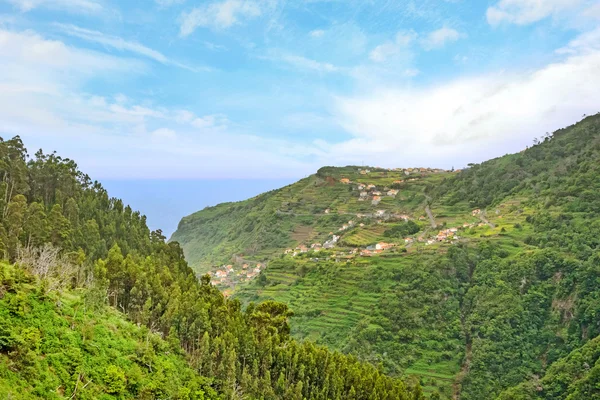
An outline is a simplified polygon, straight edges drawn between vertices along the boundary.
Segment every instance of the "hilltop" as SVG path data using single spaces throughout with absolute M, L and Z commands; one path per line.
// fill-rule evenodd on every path
M 260 263 L 284 252 L 288 249 L 295 250 L 297 246 L 319 244 L 323 247 L 342 232 L 346 233 L 345 238 L 350 244 L 372 244 L 378 239 L 383 239 L 383 230 L 379 227 L 371 226 L 363 230 L 356 229 L 361 225 L 372 225 L 378 221 L 399 221 L 408 220 L 407 214 L 414 215 L 421 225 L 427 225 L 429 220 L 424 207 L 426 200 L 424 189 L 440 183 L 443 179 L 456 173 L 437 169 L 420 168 L 388 169 L 349 166 L 344 168 L 323 167 L 315 174 L 283 188 L 262 194 L 249 200 L 233 203 L 226 203 L 207 208 L 182 219 L 171 240 L 179 243 L 183 249 L 190 266 L 200 273 L 208 272 L 216 266 L 233 261 L 243 264 L 242 260 Z
M 214 282 L 244 303 L 271 299 L 286 302 L 294 311 L 292 336 L 308 339 L 383 365 L 387 372 L 417 377 L 428 393 L 439 393 L 444 398 L 478 399 L 493 398 L 512 386 L 511 397 L 528 385 L 519 383 L 544 373 L 549 367 L 600 334 L 596 310 L 600 292 L 597 286 L 600 219 L 600 116 L 596 115 L 542 138 L 527 149 L 458 171 L 440 171 L 422 168 L 392 170 L 362 167 L 322 168 L 317 173 L 294 184 L 240 203 L 219 205 L 184 218 L 172 240 L 179 240 L 192 266 L 199 272 L 213 271 Z

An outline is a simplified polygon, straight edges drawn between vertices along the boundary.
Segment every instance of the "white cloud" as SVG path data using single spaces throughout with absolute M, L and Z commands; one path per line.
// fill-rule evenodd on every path
M 488 8 L 486 15 L 488 23 L 495 26 L 505 22 L 520 25 L 526 25 L 559 13 L 565 10 L 576 7 L 581 4 L 581 0 L 500 0 L 497 4 Z
M 160 128 L 158 129 L 157 129 L 151 133 L 152 137 L 158 139 L 167 139 L 172 140 L 176 139 L 176 133 L 174 130 L 166 128 Z
M 415 32 L 409 31 L 411 32 L 399 32 L 396 36 L 395 41 L 389 41 L 377 46 L 373 49 L 369 55 L 370 59 L 375 62 L 382 62 L 386 61 L 391 57 L 396 56 L 407 49 L 410 44 L 416 39 L 417 35 Z
M 16 32 L 0 29 L 0 81 L 32 85 L 39 81 L 48 86 L 56 86 L 57 82 L 75 84 L 81 78 L 99 75 L 105 72 L 126 71 L 133 69 L 144 71 L 143 65 L 132 60 L 123 59 L 91 51 L 74 48 L 66 45 L 60 41 L 46 39 L 32 31 Z M 64 78 L 67 71 L 68 79 Z
M 277 139 L 267 139 L 246 133 L 241 128 L 230 123 L 224 114 L 199 115 L 188 110 L 176 110 L 152 105 L 151 101 L 136 101 L 119 92 L 106 97 L 88 94 L 83 90 L 89 79 L 102 79 L 104 74 L 123 76 L 137 74 L 145 70 L 138 62 L 68 46 L 59 41 L 49 40 L 31 31 L 15 32 L 0 30 L 0 130 L 3 136 L 20 135 L 28 147 L 59 151 L 64 156 L 77 159 L 82 169 L 96 178 L 140 178 L 257 177 L 269 171 L 280 176 L 295 176 L 299 170 L 306 171 L 306 163 L 297 159 L 322 154 L 321 150 Z
M 262 9 L 258 2 L 250 0 L 226 0 L 221 2 L 215 2 L 198 7 L 193 9 L 189 12 L 183 13 L 181 18 L 180 35 L 187 36 L 194 32 L 198 27 L 209 27 L 217 29 L 224 29 L 240 23 L 240 19 L 245 18 L 249 19 L 257 17 L 262 14 Z
M 160 52 L 133 41 L 128 41 L 120 37 L 109 35 L 96 31 L 78 27 L 73 25 L 61 24 L 55 24 L 60 30 L 69 35 L 91 42 L 99 44 L 119 50 L 134 53 L 166 65 L 171 65 L 192 71 L 207 70 L 209 68 L 197 68 L 191 67 L 168 58 Z
M 91 0 L 6 0 L 23 12 L 27 12 L 37 8 L 60 9 L 75 13 L 88 14 L 95 14 L 103 11 L 103 6 L 99 1 Z
M 568 43 L 565 47 L 561 48 L 556 51 L 557 54 L 568 54 L 587 53 L 596 51 L 600 51 L 600 28 L 596 28 L 596 29 L 582 34 Z
M 585 10 L 583 13 L 584 16 L 596 19 L 600 19 L 600 3 L 596 3 Z
M 314 38 L 318 38 L 322 37 L 325 33 L 325 31 L 324 30 L 316 29 L 318 30 L 314 30 L 310 32 L 309 31 L 309 35 Z
M 340 68 L 330 63 L 316 61 L 305 57 L 296 55 L 289 54 L 285 54 L 275 58 L 300 69 L 305 70 L 310 70 L 318 72 L 336 72 L 341 70 Z
M 221 114 L 215 114 L 213 115 L 209 115 L 202 117 L 198 117 L 191 120 L 191 125 L 198 129 L 214 131 L 218 131 L 226 129 L 229 122 L 226 116 Z
M 584 114 L 594 114 L 600 110 L 600 50 L 597 42 L 584 35 L 572 43 L 570 57 L 532 72 L 494 74 L 455 80 L 442 85 L 425 88 L 382 88 L 361 96 L 336 98 L 335 115 L 340 125 L 354 137 L 350 140 L 334 145 L 331 156 L 337 164 L 357 162 L 363 159 L 376 160 L 385 165 L 410 165 L 414 163 L 449 167 L 455 164 L 464 164 L 466 159 L 480 161 L 509 152 L 517 151 L 531 143 L 533 137 L 572 124 Z
M 466 36 L 451 28 L 444 27 L 437 30 L 431 32 L 425 37 L 421 39 L 421 43 L 422 47 L 426 50 L 430 50 L 437 49 L 444 47 L 446 44 L 454 42 Z

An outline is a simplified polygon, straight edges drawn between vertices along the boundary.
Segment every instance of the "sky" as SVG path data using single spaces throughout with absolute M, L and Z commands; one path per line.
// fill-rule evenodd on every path
M 292 181 L 327 165 L 366 165 L 386 167 L 459 167 L 523 149 L 534 139 L 600 111 L 600 0 L 77 0 L 0 0 L 0 137 L 20 135 L 31 152 L 40 148 L 74 159 L 94 180 L 151 181 L 254 180 Z
M 136 180 L 104 179 L 102 184 L 111 196 L 123 199 L 135 210 L 142 210 L 147 217 L 148 226 L 152 230 L 161 229 L 165 237 L 170 237 L 175 230 L 182 217 L 193 213 L 208 206 L 213 206 L 220 203 L 244 200 L 265 192 L 285 186 L 293 182 L 293 180 L 285 179 L 227 179 L 205 180 L 164 180 L 144 179 Z
M 304 176 L 324 165 L 423 166 L 451 168 L 521 150 L 539 136 L 600 111 L 600 0 L 141 0 L 0 0 L 0 134 L 4 137 L 20 134 L 28 147 L 54 151 L 77 160 L 82 169 L 96 179 L 283 179 Z

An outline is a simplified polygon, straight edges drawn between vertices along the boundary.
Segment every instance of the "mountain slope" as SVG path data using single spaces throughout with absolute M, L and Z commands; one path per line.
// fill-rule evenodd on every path
M 72 398 L 87 399 L 110 398 L 149 398 L 200 399 L 217 398 L 217 394 L 211 389 L 209 379 L 201 377 L 188 363 L 177 343 L 167 342 L 144 327 L 140 328 L 125 320 L 123 316 L 113 309 L 104 306 L 94 309 L 80 292 L 66 292 L 61 295 L 46 292 L 36 282 L 35 278 L 19 268 L 0 263 L 0 394 L 1 398 L 27 399 L 44 398 L 53 399 Z
M 212 227 L 195 224 L 212 210 L 201 211 L 181 222 L 188 230 L 187 245 L 203 246 L 193 235 L 193 228 L 203 232 L 199 238 L 210 236 L 214 227 L 228 233 L 223 243 L 232 246 L 258 232 L 252 229 L 268 221 L 268 229 L 283 231 L 291 251 L 285 252 L 281 244 L 246 250 L 239 263 L 233 263 L 225 246 L 212 262 L 232 262 L 233 271 L 222 269 L 217 283 L 230 288 L 242 302 L 274 300 L 287 302 L 295 312 L 292 334 L 298 338 L 306 338 L 383 365 L 388 372 L 418 376 L 428 393 L 440 392 L 443 397 L 469 399 L 491 398 L 535 374 L 541 374 L 556 361 L 600 334 L 597 302 L 600 292 L 596 282 L 600 275 L 596 254 L 600 248 L 600 118 L 596 115 L 555 133 L 523 152 L 494 159 L 459 172 L 408 171 L 356 168 L 326 168 L 299 183 L 248 201 L 224 206 L 259 210 L 248 223 L 244 231 L 235 231 L 233 220 L 214 218 Z M 243 263 L 255 255 L 254 261 L 269 261 L 257 279 L 245 279 Z M 398 190 L 397 195 L 383 195 L 377 205 L 372 204 L 376 191 Z M 322 245 L 335 235 L 340 237 L 331 249 Z M 367 191 L 366 201 L 361 201 L 361 191 Z M 362 184 L 376 187 L 361 189 Z
M 0 371 L 0 390 L 8 395 L 16 391 L 34 395 L 77 398 L 71 392 L 88 390 L 92 398 L 207 398 L 224 399 L 253 398 L 268 400 L 289 399 L 424 399 L 420 387 L 386 375 L 375 366 L 307 342 L 299 343 L 291 338 L 289 320 L 293 313 L 285 304 L 270 301 L 249 306 L 242 311 L 240 301 L 228 299 L 204 276 L 200 281 L 188 266 L 178 243 L 166 243 L 161 231 L 150 232 L 143 216 L 109 196 L 101 185 L 80 172 L 73 161 L 39 151 L 30 159 L 20 138 L 0 140 L 0 253 L 3 257 L 0 270 L 0 316 L 0 356 L 5 363 Z M 97 329 L 89 325 L 93 321 L 107 323 L 106 329 Z M 181 377 L 173 377 L 174 368 L 181 368 Z

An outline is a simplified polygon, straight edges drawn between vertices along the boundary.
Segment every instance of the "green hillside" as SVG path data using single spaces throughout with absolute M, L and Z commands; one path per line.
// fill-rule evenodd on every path
M 286 302 L 294 311 L 292 336 L 307 339 L 382 365 L 387 372 L 419 378 L 427 393 L 440 393 L 443 398 L 479 399 L 496 397 L 504 390 L 542 374 L 556 362 L 600 334 L 598 315 L 600 260 L 597 255 L 600 243 L 600 116 L 596 115 L 546 137 L 526 150 L 454 172 L 426 170 L 390 170 L 355 167 L 320 169 L 318 173 L 287 187 L 243 202 L 211 207 L 183 219 L 173 239 L 180 242 L 192 266 L 202 271 L 225 262 L 232 264 L 232 272 L 219 268 L 225 276 L 216 280 L 243 302 L 271 300 Z M 267 263 L 256 278 L 245 272 L 243 263 L 251 261 Z M 309 247 L 332 239 L 332 234 L 341 236 L 333 248 Z M 370 185 L 366 200 L 361 200 L 361 185 Z M 373 205 L 373 190 L 382 192 L 380 203 Z M 383 195 L 390 189 L 399 191 L 396 195 Z M 381 252 L 373 245 L 384 242 Z
M 83 292 L 48 293 L 37 283 L 35 278 L 20 268 L 1 263 L 0 268 L 0 352 L 0 399 L 67 398 L 92 399 L 135 398 L 205 399 L 217 397 L 209 385 L 211 380 L 201 377 L 188 363 L 177 342 L 167 342 L 147 328 L 135 326 L 114 309 L 102 305 L 91 307 Z
M 187 264 L 178 243 L 167 243 L 160 231 L 150 232 L 143 216 L 108 195 L 101 185 L 80 172 L 73 161 L 39 151 L 30 158 L 20 138 L 0 140 L 0 292 L 0 393 L 4 398 L 125 399 L 185 399 L 312 400 L 341 399 L 420 400 L 424 398 L 418 382 L 407 382 L 385 375 L 380 368 L 307 341 L 299 342 L 291 338 L 289 319 L 294 313 L 285 304 L 269 301 L 242 308 L 238 300 L 227 299 L 211 282 L 208 275 L 199 279 Z

